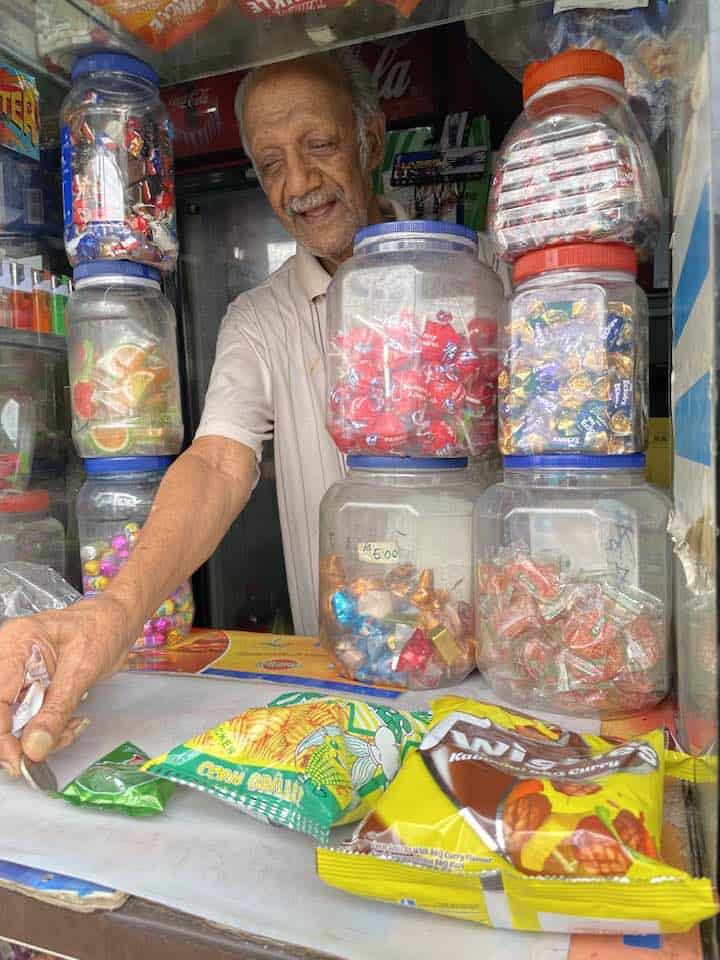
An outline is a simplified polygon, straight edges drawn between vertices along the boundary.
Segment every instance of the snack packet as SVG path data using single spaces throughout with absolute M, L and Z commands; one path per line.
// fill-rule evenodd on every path
M 694 878 L 658 859 L 663 810 L 663 782 L 667 761 L 678 773 L 690 759 L 666 750 L 664 730 L 656 730 L 628 741 L 574 733 L 539 720 L 476 701 L 447 696 L 433 703 L 433 724 L 421 747 L 408 758 L 398 777 L 343 851 L 322 849 L 317 853 L 318 873 L 329 884 L 354 893 L 500 927 L 534 931 L 615 933 L 682 932 L 718 910 L 710 880 Z
M 94 6 L 98 7 L 114 18 L 133 35 L 154 50 L 159 52 L 166 51 L 201 30 L 228 5 L 229 0 L 197 0 L 192 4 L 179 3 L 175 0 L 92 0 Z
M 406 755 L 418 746 L 429 724 L 429 713 L 404 713 L 385 706 L 308 692 L 281 695 L 264 708 L 253 708 L 178 746 L 167 753 L 146 763 L 143 769 L 233 803 L 256 818 L 307 833 L 321 842 L 327 841 L 330 827 L 359 820 L 369 811 L 395 775 Z
M 142 766 L 150 757 L 131 742 L 124 742 L 99 760 L 92 764 L 82 773 L 54 795 L 78 806 L 89 806 L 111 808 L 132 816 L 148 816 L 162 812 L 175 789 L 174 784 L 143 771 Z

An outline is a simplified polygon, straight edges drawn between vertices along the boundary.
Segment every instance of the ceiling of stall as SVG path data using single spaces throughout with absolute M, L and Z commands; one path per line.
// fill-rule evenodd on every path
M 64 87 L 74 56 L 91 48 L 105 47 L 134 53 L 155 66 L 164 85 L 402 33 L 449 22 L 488 17 L 488 29 L 497 30 L 500 24 L 507 30 L 523 13 L 543 4 L 545 0 L 348 0 L 94 0 L 0 0 L 0 50 L 37 74 L 52 78 Z M 479 22 L 474 29 L 475 37 L 484 30 Z

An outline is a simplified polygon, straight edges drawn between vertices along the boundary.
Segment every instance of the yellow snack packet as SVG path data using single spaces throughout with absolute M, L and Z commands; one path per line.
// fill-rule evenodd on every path
M 428 712 L 402 712 L 386 706 L 309 692 L 282 694 L 266 707 L 249 709 L 148 762 L 141 768 L 163 778 L 203 791 L 235 805 L 256 818 L 307 833 L 324 843 L 331 827 L 359 820 L 369 811 L 395 775 L 405 757 L 418 746 L 429 725 Z
M 629 741 L 577 733 L 489 704 L 447 696 L 434 702 L 431 729 L 344 850 L 319 849 L 317 859 L 320 878 L 349 892 L 471 920 L 492 926 L 535 931 L 617 933 L 682 932 L 719 910 L 710 880 L 692 877 L 658 859 L 662 817 L 666 754 L 664 730 L 656 730 Z M 673 750 L 671 765 L 682 771 L 682 755 Z

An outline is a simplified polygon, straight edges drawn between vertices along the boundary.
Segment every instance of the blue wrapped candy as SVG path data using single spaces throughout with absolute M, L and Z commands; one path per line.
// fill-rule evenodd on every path
M 354 623 L 358 620 L 358 616 L 357 603 L 353 596 L 346 590 L 338 590 L 333 595 L 331 599 L 332 608 L 338 622 L 343 625 L 350 625 Z

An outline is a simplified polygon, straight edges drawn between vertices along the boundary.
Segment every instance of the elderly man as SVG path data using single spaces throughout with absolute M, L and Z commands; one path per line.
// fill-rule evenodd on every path
M 372 173 L 383 155 L 384 123 L 371 78 L 361 65 L 346 54 L 326 54 L 260 68 L 244 79 L 236 104 L 245 147 L 275 213 L 298 243 L 297 254 L 259 287 L 241 295 L 228 308 L 218 339 L 216 359 L 201 424 L 193 442 L 167 472 L 133 555 L 102 596 L 82 601 L 66 611 L 12 621 L 0 629 L 0 766 L 11 775 L 18 774 L 21 751 L 36 762 L 74 741 L 84 724 L 72 715 L 83 694 L 95 682 L 120 668 L 146 617 L 209 557 L 247 502 L 256 483 L 263 439 L 274 436 L 281 522 L 294 624 L 299 633 L 317 632 L 318 507 L 325 490 L 342 474 L 342 460 L 324 428 L 324 355 L 327 345 L 325 294 L 332 275 L 350 253 L 357 229 L 394 215 L 382 209 L 371 188 Z M 40 646 L 53 677 L 42 712 L 25 728 L 21 744 L 10 732 L 10 707 L 21 685 L 23 669 L 33 644 Z

